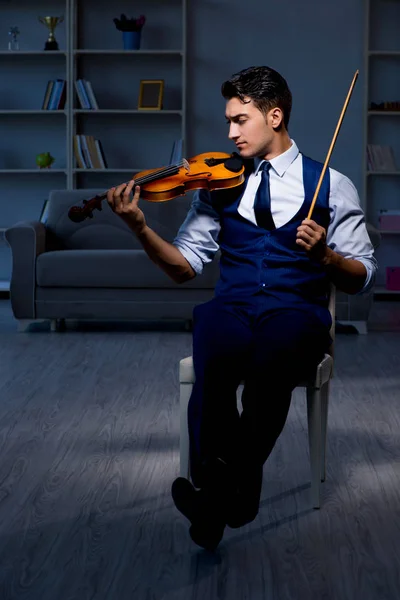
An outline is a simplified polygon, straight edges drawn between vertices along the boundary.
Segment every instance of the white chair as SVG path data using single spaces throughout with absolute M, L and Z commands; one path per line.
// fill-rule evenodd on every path
M 314 508 L 320 508 L 321 484 L 325 479 L 326 473 L 326 445 L 328 406 L 330 381 L 333 375 L 333 358 L 335 327 L 335 287 L 331 284 L 329 303 L 329 308 L 332 318 L 331 336 L 333 341 L 328 353 L 317 367 L 314 377 L 307 381 L 301 382 L 298 387 L 305 387 L 306 391 L 311 477 L 311 498 Z M 190 478 L 189 451 L 189 439 L 187 419 L 188 405 L 195 379 L 192 356 L 180 360 L 179 371 L 180 393 L 180 476 Z

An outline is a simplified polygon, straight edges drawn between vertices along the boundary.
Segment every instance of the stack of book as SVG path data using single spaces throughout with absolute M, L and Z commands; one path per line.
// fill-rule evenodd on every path
M 58 79 L 56 80 L 52 80 L 48 82 L 44 97 L 42 106 L 42 110 L 60 110 L 64 109 L 66 100 L 66 81 L 62 79 Z
M 66 101 L 66 81 L 62 79 L 48 81 L 43 101 L 42 108 L 44 110 L 53 110 L 64 109 Z M 75 87 L 81 108 L 85 110 L 97 110 L 99 107 L 90 82 L 84 79 L 79 79 L 75 81 Z
M 79 101 L 82 109 L 89 110 L 98 109 L 98 104 L 96 99 L 90 82 L 84 79 L 79 79 L 75 81 L 75 86 Z
M 389 146 L 376 145 L 372 144 L 367 144 L 367 167 L 369 171 L 396 171 L 397 168 L 394 156 L 393 149 Z
M 80 169 L 104 169 L 108 168 L 100 140 L 94 139 L 94 137 L 89 135 L 75 135 L 73 141 L 74 153 L 77 164 Z
M 371 102 L 370 106 L 370 110 L 387 111 L 400 111 L 400 102 L 396 101 L 394 102 L 387 102 L 377 103 Z

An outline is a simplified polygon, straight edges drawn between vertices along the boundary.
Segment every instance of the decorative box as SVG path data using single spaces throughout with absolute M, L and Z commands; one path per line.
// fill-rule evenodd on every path
M 394 210 L 381 210 L 379 216 L 379 229 L 389 231 L 400 231 L 400 211 Z
M 396 291 L 400 290 L 400 266 L 395 266 L 397 267 L 387 267 L 386 270 L 386 288 L 389 290 Z

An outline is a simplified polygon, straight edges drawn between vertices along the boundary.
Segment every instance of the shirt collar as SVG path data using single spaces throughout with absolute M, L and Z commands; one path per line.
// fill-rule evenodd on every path
M 280 177 L 283 177 L 286 171 L 293 162 L 297 157 L 299 153 L 299 150 L 295 142 L 291 139 L 292 144 L 290 148 L 281 154 L 275 157 L 270 160 L 271 166 Z M 255 174 L 257 175 L 261 164 L 265 160 L 257 157 L 254 161 Z

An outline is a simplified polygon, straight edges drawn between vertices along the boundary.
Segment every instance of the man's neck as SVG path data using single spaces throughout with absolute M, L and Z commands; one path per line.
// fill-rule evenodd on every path
M 260 157 L 261 159 L 266 160 L 270 160 L 282 154 L 288 150 L 292 146 L 292 142 L 289 135 L 286 133 L 282 135 L 278 135 L 271 145 L 266 154 Z

